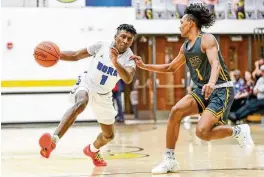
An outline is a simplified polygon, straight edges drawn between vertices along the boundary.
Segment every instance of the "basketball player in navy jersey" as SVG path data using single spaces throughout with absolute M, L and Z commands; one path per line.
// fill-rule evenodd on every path
M 74 105 L 67 111 L 53 134 L 45 133 L 41 136 L 39 142 L 41 149 L 40 153 L 44 158 L 49 158 L 51 153 L 55 148 L 58 142 L 75 121 L 77 117 L 86 107 L 89 101 L 90 103 L 91 101 L 92 109 L 100 125 L 102 131 L 94 142 L 83 149 L 84 154 L 91 157 L 95 166 L 106 166 L 107 164 L 99 153 L 99 149 L 114 138 L 114 129 L 113 125 L 115 121 L 115 117 L 117 113 L 113 106 L 112 99 L 112 90 L 115 86 L 117 82 L 121 79 L 127 84 L 132 82 L 135 72 L 135 62 L 129 59 L 133 54 L 130 48 L 137 33 L 133 26 L 128 24 L 122 24 L 117 28 L 117 32 L 113 41 L 107 42 L 98 42 L 86 48 L 76 51 L 62 51 L 60 54 L 60 60 L 69 61 L 78 61 L 78 60 L 90 57 L 91 62 L 86 71 L 79 78 L 74 88 L 71 93 L 71 97 Z
M 180 20 L 181 24 L 180 29 L 182 37 L 186 38 L 186 40 L 181 47 L 178 55 L 170 64 L 144 64 L 140 56 L 132 56 L 131 58 L 135 60 L 138 67 L 142 69 L 154 72 L 166 73 L 167 72 L 175 72 L 186 63 L 190 71 L 190 74 L 193 81 L 197 86 L 197 88 L 183 98 L 172 107 L 167 126 L 166 141 L 166 148 L 164 160 L 158 165 L 152 169 L 152 173 L 159 173 L 176 172 L 179 168 L 178 162 L 176 160 L 174 154 L 175 145 L 178 138 L 181 120 L 186 116 L 194 114 L 201 113 L 201 118 L 196 127 L 196 135 L 201 139 L 207 141 L 233 136 L 238 142 L 241 147 L 250 148 L 254 147 L 254 144 L 250 134 L 250 127 L 246 124 L 233 127 L 224 125 L 226 122 L 234 97 L 234 89 L 226 66 L 217 41 L 213 35 L 200 31 L 204 27 L 211 27 L 215 21 L 215 16 L 204 6 L 200 4 L 190 4 L 185 10 L 183 18 Z

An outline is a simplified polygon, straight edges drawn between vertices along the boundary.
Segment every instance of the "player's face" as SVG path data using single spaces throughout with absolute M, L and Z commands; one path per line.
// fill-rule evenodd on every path
M 191 24 L 191 22 L 187 20 L 186 16 L 188 15 L 184 15 L 180 21 L 181 25 L 180 26 L 181 36 L 183 37 L 187 37 L 190 30 Z
M 131 33 L 124 30 L 121 30 L 115 37 L 115 45 L 117 46 L 115 46 L 118 50 L 121 53 L 125 52 L 132 44 L 134 39 L 134 35 Z

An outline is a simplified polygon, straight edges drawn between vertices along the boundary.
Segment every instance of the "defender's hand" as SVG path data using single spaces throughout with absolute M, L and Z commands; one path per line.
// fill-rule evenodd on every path
M 118 51 L 116 48 L 112 47 L 111 49 L 110 47 L 110 57 L 112 61 L 113 64 L 116 64 L 117 62 L 119 52 Z
M 202 89 L 202 95 L 206 96 L 205 97 L 205 100 L 209 100 L 208 99 L 213 91 L 215 86 L 215 83 L 207 83 L 209 84 L 205 84 Z
M 134 60 L 137 66 L 137 67 L 142 68 L 143 68 L 145 64 L 144 63 L 141 57 L 139 56 L 134 55 L 129 58 L 132 60 Z

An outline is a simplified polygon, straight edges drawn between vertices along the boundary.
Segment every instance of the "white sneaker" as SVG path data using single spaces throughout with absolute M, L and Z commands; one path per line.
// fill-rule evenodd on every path
M 250 131 L 250 127 L 246 124 L 241 124 L 243 125 L 238 125 L 236 126 L 240 127 L 240 133 L 236 136 L 234 137 L 238 142 L 241 148 L 252 148 L 254 147 L 254 143 L 251 136 Z
M 165 158 L 161 163 L 152 169 L 152 174 L 159 174 L 171 172 L 177 172 L 179 169 L 179 165 L 177 161 L 178 160 L 173 159 Z

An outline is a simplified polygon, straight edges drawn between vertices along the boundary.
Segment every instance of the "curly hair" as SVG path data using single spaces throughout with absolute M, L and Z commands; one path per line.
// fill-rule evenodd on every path
M 207 28 L 213 25 L 215 21 L 215 14 L 210 12 L 208 8 L 202 4 L 196 3 L 195 4 L 191 4 L 185 9 L 184 14 L 185 14 L 189 15 L 186 17 L 190 20 L 194 21 L 197 27 L 200 29 L 204 27 Z
M 117 29 L 117 33 L 118 33 L 122 30 L 124 30 L 131 33 L 131 34 L 136 35 L 137 34 L 136 30 L 133 25 L 127 24 L 123 24 L 119 25 L 119 27 Z

